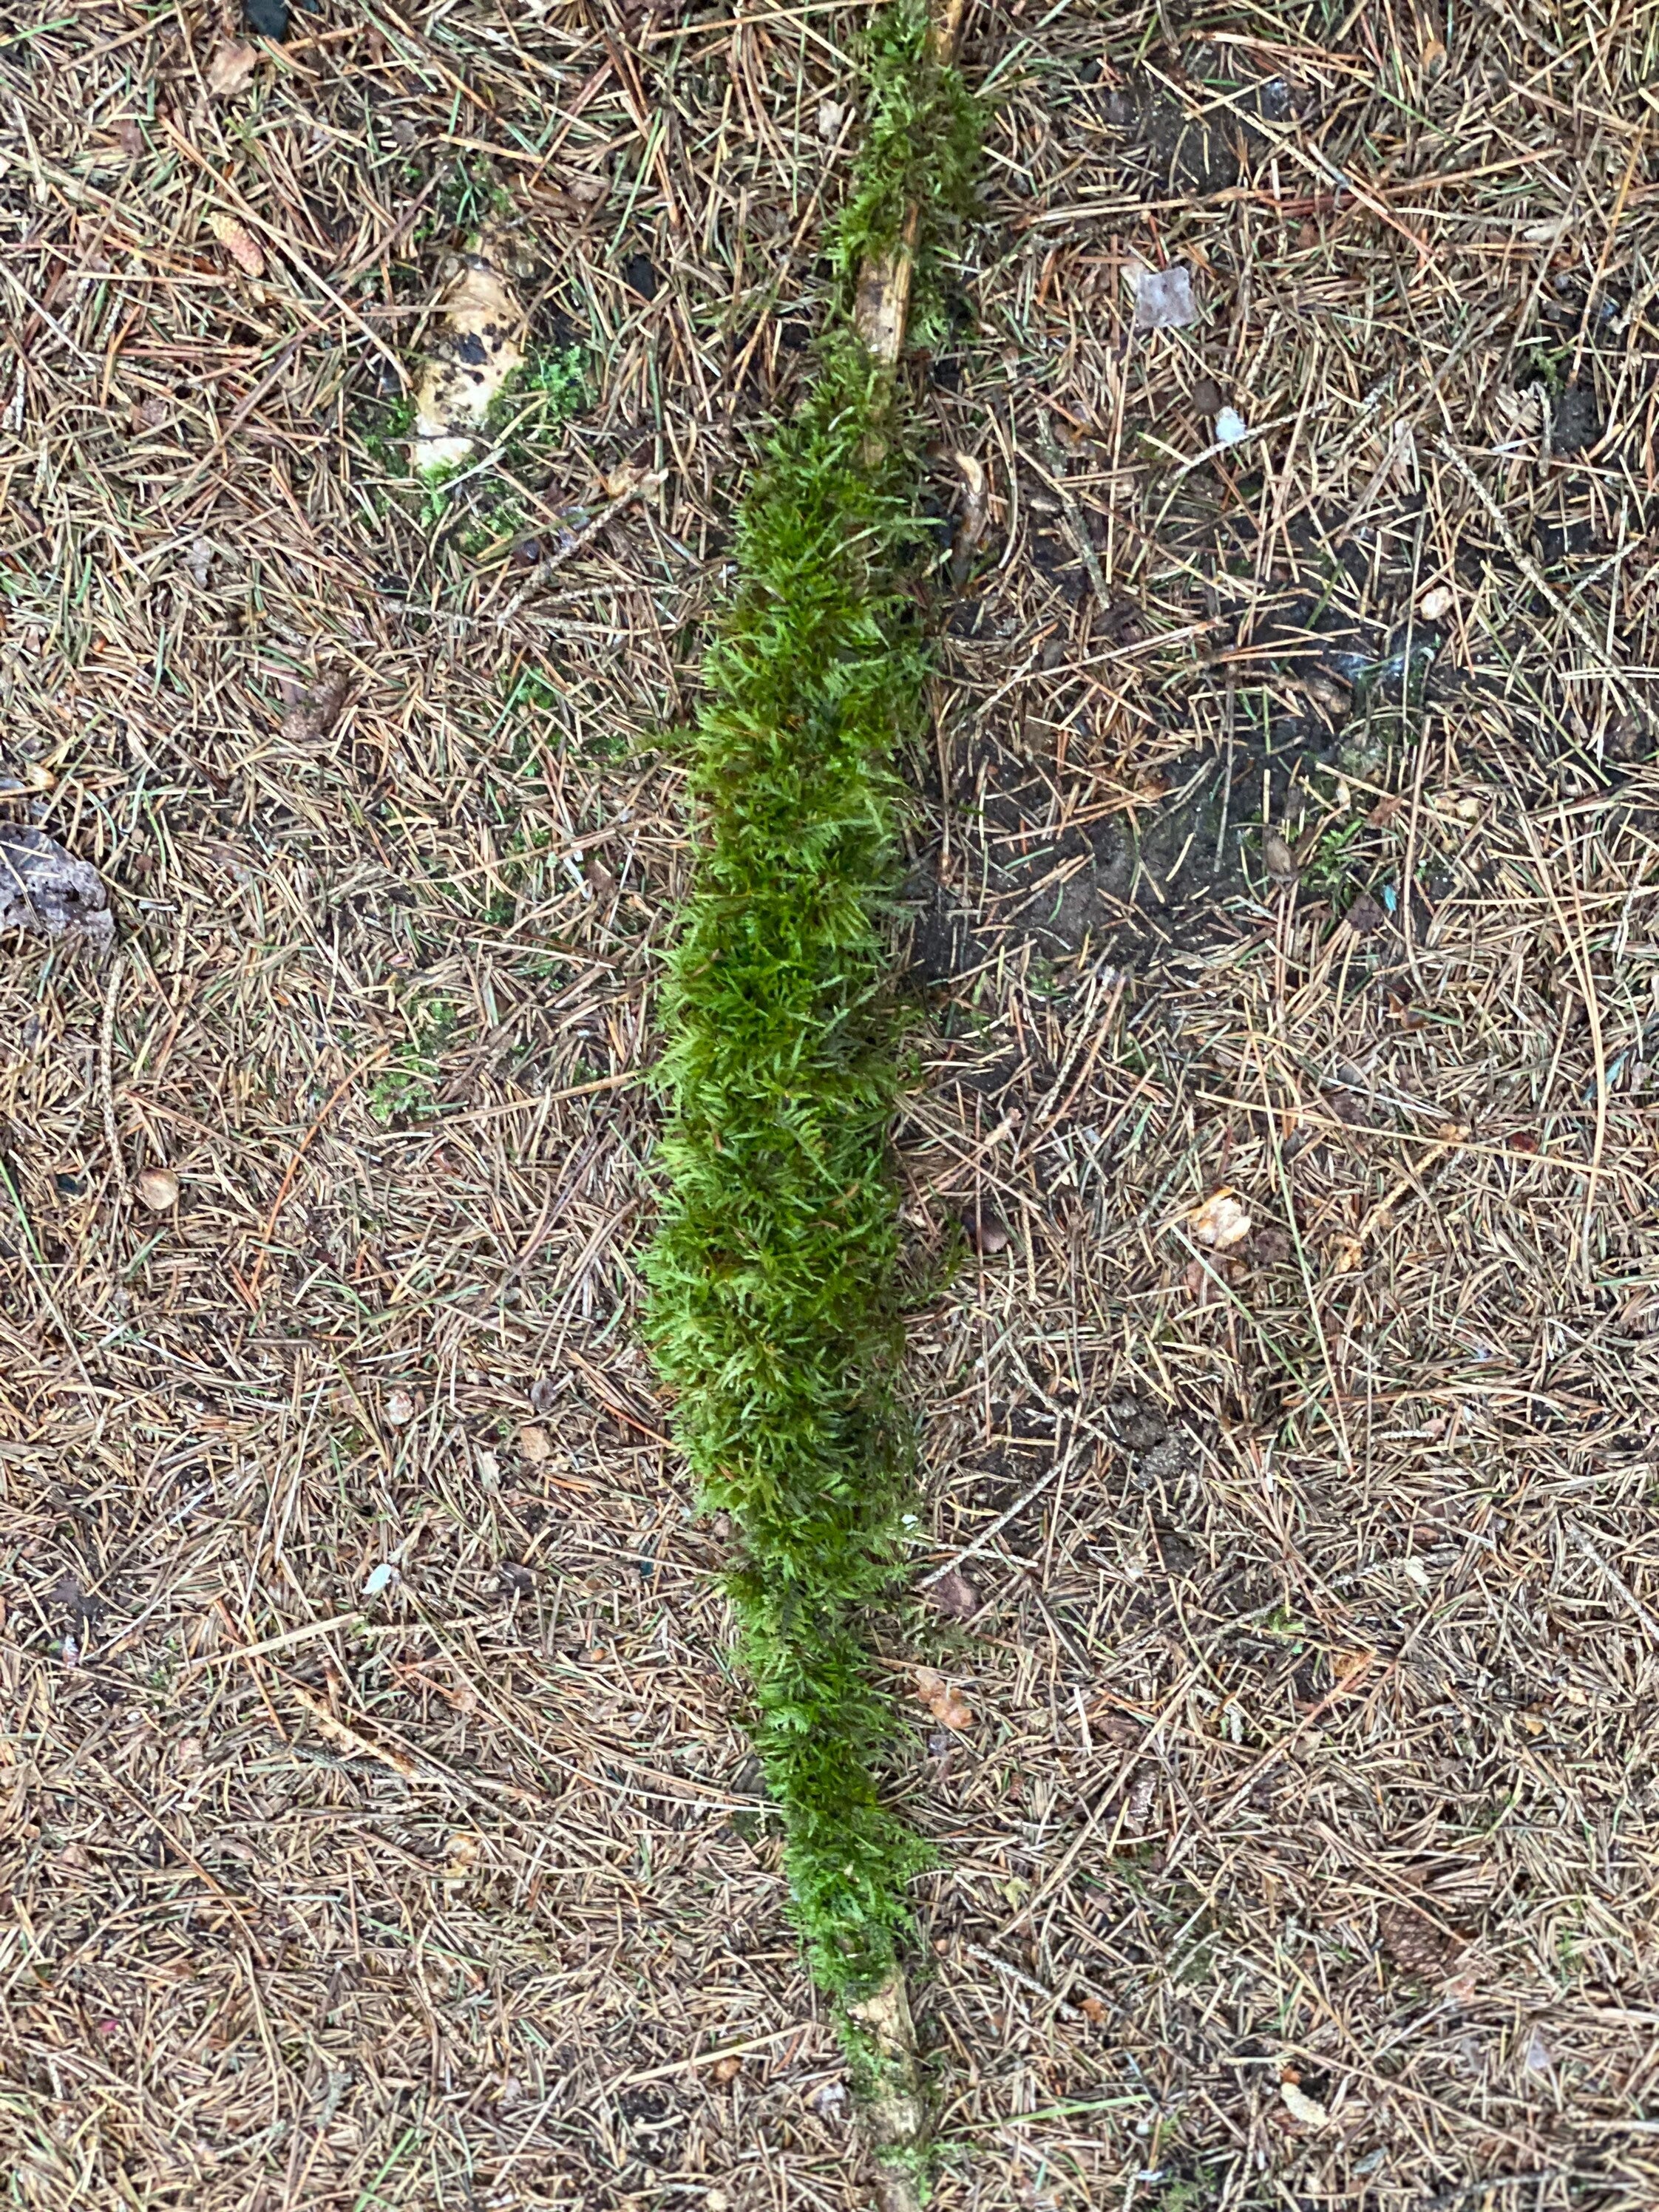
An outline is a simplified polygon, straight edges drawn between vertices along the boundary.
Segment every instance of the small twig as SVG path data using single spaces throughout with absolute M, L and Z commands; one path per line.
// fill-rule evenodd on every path
M 1050 477 L 1061 504 L 1063 513 L 1103 613 L 1109 604 L 1109 593 L 1099 556 L 1084 516 L 1066 483 L 1066 462 L 1047 415 L 1039 416 L 1038 440 Z
M 985 1550 L 1027 1505 L 1033 1502 L 1054 1480 L 1075 1455 L 1076 1442 L 1063 1457 L 1058 1455 L 1045 1473 L 976 1539 L 941 1565 L 924 1575 L 917 1587 L 925 1589 Z
M 665 480 L 665 472 L 653 472 L 646 476 L 602 508 L 555 551 L 543 559 L 516 597 L 496 618 L 499 625 L 509 622 L 520 608 L 557 570 L 585 550 L 618 513 L 633 501 L 658 489 Z
M 613 2092 L 673 2077 L 718 2063 L 729 2057 L 740 2058 L 786 2040 L 800 2038 L 805 2031 L 799 2022 L 746 2040 L 689 2055 L 672 2062 L 621 2076 L 611 2086 Z
M 1009 1961 L 982 1948 L 969 1944 L 964 1946 L 967 1955 L 1012 1980 L 1017 1985 L 1055 2008 L 1057 2016 L 1062 2019 L 1079 2018 L 1078 2008 L 1038 1980 Z
M 1644 1606 L 1627 1583 L 1599 1551 L 1582 1525 L 1568 1520 L 1565 1524 L 1570 1535 L 1627 1604 L 1634 1616 L 1650 1638 L 1659 1646 L 1659 1620 Z

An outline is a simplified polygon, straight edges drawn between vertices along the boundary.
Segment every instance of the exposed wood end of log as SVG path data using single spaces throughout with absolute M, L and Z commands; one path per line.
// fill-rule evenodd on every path
M 927 2196 L 921 2174 L 930 2130 L 904 1974 L 897 1967 L 876 1990 L 847 2007 L 848 2019 L 869 2042 L 870 2082 L 861 2103 L 862 2130 L 877 2164 L 877 2212 L 920 2212 Z

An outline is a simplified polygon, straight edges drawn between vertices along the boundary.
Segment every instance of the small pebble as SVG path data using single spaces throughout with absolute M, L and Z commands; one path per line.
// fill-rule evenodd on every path
M 137 1194 L 144 1206 L 154 1212 L 162 1212 L 171 1210 L 178 1203 L 180 1188 L 178 1178 L 170 1170 L 156 1167 L 145 1170 L 137 1179 Z
M 526 1425 L 519 1431 L 519 1447 L 523 1458 L 532 1466 L 544 1465 L 551 1456 L 552 1447 L 546 1431 L 538 1426 Z
M 970 1206 L 962 1214 L 963 1224 L 975 1249 L 983 1255 L 992 1256 L 1006 1249 L 1010 1241 L 1009 1231 L 1004 1222 L 988 1208 Z
M 1439 621 L 1449 611 L 1453 604 L 1453 593 L 1448 587 L 1443 586 L 1429 590 L 1420 601 L 1419 611 L 1424 619 L 1429 621 Z
M 1221 388 L 1212 377 L 1206 375 L 1200 377 L 1194 386 L 1190 402 L 1195 412 L 1204 418 L 1213 418 L 1219 413 L 1225 403 Z
M 1297 871 L 1293 854 L 1285 839 L 1276 831 L 1269 830 L 1264 835 L 1262 843 L 1263 859 L 1269 874 L 1277 883 L 1288 884 L 1296 881 Z
M 414 1395 L 405 1388 L 398 1387 L 388 1391 L 385 1401 L 384 1412 L 386 1423 L 394 1426 L 406 1425 L 414 1419 L 417 1409 Z

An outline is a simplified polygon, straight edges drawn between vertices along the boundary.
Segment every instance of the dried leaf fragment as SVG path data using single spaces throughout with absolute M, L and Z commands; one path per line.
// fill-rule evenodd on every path
M 337 720 L 350 694 L 349 678 L 337 672 L 325 677 L 319 684 L 302 695 L 284 716 L 281 727 L 282 737 L 289 743 L 302 745 L 315 744 L 328 735 Z
M 640 457 L 630 457 L 602 476 L 601 483 L 607 498 L 614 500 L 628 497 L 644 483 L 650 472 L 647 464 Z
M 243 88 L 258 60 L 258 50 L 247 42 L 228 40 L 222 42 L 210 58 L 205 76 L 209 92 L 218 98 L 231 98 Z
M 137 1178 L 136 1187 L 137 1195 L 148 1209 L 157 1213 L 169 1211 L 178 1204 L 180 1188 L 178 1176 L 171 1170 L 161 1166 L 144 1170 Z
M 0 824 L 0 933 L 17 928 L 52 939 L 71 939 L 100 951 L 107 951 L 114 940 L 114 921 L 101 878 L 90 865 L 73 858 L 60 844 L 37 829 Z
M 916 1692 L 940 1727 L 960 1731 L 972 1726 L 975 1713 L 958 1686 L 932 1670 L 923 1668 L 917 1671 Z
M 476 1832 L 463 1831 L 453 1835 L 448 1844 L 441 1881 L 446 1900 L 453 1902 L 462 1890 L 477 1860 L 482 1839 Z
M 1249 1234 L 1253 1220 L 1230 1188 L 1222 1187 L 1188 1215 L 1187 1226 L 1197 1242 L 1217 1252 L 1227 1250 L 1242 1243 Z
M 227 213 L 215 210 L 207 216 L 208 228 L 244 273 L 253 279 L 264 275 L 266 264 L 263 250 L 244 224 Z
M 1350 1234 L 1338 1234 L 1331 1241 L 1332 1269 L 1334 1273 L 1340 1274 L 1355 1271 L 1363 1264 L 1364 1249 L 1360 1239 Z
M 926 1594 L 929 1600 L 947 1615 L 960 1621 L 969 1621 L 981 1609 L 982 1599 L 975 1586 L 957 1569 L 951 1568 L 926 1586 Z
M 1291 884 L 1297 879 L 1298 872 L 1294 855 L 1288 843 L 1279 833 L 1270 829 L 1265 832 L 1262 842 L 1263 859 L 1269 875 L 1277 884 Z

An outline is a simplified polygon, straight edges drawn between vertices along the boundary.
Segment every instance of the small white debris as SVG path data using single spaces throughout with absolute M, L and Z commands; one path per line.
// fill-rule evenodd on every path
M 382 1562 L 373 1569 L 365 1581 L 362 1594 L 366 1598 L 374 1598 L 388 1589 L 397 1577 L 397 1568 L 389 1562 Z
M 1330 2115 L 1324 2104 L 1304 2092 L 1295 2081 L 1283 2080 L 1280 2084 L 1281 2097 L 1286 2109 L 1296 2120 L 1306 2127 L 1322 2128 L 1328 2124 Z
M 1139 335 L 1158 330 L 1190 327 L 1198 321 L 1198 309 L 1193 295 L 1190 270 L 1185 264 L 1176 263 L 1162 270 L 1143 269 L 1133 274 L 1135 295 L 1133 329 Z
M 1225 447 L 1233 447 L 1243 441 L 1249 434 L 1249 425 L 1242 416 L 1231 405 L 1224 405 L 1218 411 L 1214 426 L 1217 442 Z
M 1441 620 L 1451 609 L 1454 596 L 1450 589 L 1440 585 L 1427 592 L 1419 603 L 1419 612 L 1425 620 L 1433 622 Z
M 392 1426 L 405 1426 L 414 1419 L 417 1405 L 413 1395 L 407 1388 L 397 1387 L 388 1392 L 385 1402 L 384 1411 L 386 1421 Z

